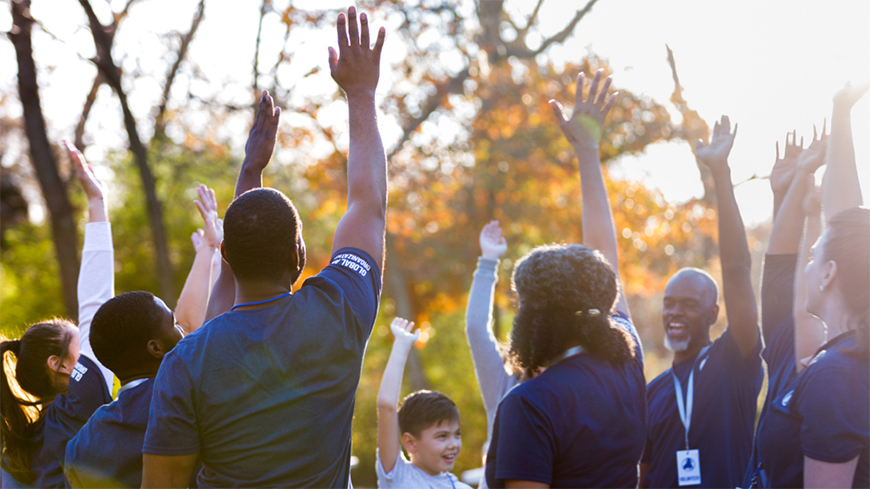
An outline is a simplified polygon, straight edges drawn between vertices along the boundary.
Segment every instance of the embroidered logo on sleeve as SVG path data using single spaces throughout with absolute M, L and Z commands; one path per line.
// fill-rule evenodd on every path
M 342 266 L 358 273 L 362 277 L 366 277 L 371 269 L 370 265 L 365 260 L 354 254 L 347 253 L 343 253 L 334 257 L 332 264 Z
M 76 381 L 80 381 L 83 376 L 89 369 L 80 363 L 76 363 L 70 377 Z

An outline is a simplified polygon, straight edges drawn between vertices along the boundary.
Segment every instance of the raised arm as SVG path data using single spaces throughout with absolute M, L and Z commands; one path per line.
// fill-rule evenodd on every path
M 336 228 L 333 244 L 333 252 L 345 247 L 353 247 L 363 250 L 373 257 L 379 267 L 383 269 L 387 183 L 386 156 L 378 129 L 375 105 L 375 91 L 378 83 L 380 58 L 385 36 L 384 28 L 379 29 L 374 48 L 370 48 L 369 26 L 366 14 L 361 14 L 358 25 L 355 7 L 349 7 L 347 18 L 343 14 L 339 14 L 337 26 L 338 32 L 338 52 L 329 47 L 329 64 L 332 77 L 345 93 L 348 102 L 350 136 L 348 162 L 348 201 L 347 210 Z
M 779 159 L 779 148 L 777 143 L 777 160 L 771 175 L 771 184 L 779 209 L 774 218 L 774 223 L 765 260 L 761 288 L 761 303 L 762 329 L 765 341 L 769 341 L 777 327 L 781 325 L 784 319 L 793 315 L 794 299 L 794 275 L 804 219 L 803 201 L 807 190 L 807 176 L 812 174 L 824 161 L 825 136 L 824 131 L 820 140 L 815 130 L 813 141 L 808 149 L 802 151 L 800 146 L 795 144 L 795 136 L 793 132 L 791 143 L 786 139 L 785 158 Z M 783 166 L 787 166 L 789 174 L 783 175 Z
M 179 298 L 175 313 L 177 323 L 183 328 L 186 334 L 192 333 L 204 323 L 212 282 L 212 269 L 215 252 L 223 238 L 222 222 L 218 217 L 217 204 L 214 191 L 201 184 L 197 190 L 200 200 L 194 200 L 195 204 L 203 220 L 202 233 L 193 263 Z
M 413 334 L 414 323 L 401 318 L 395 318 L 392 322 L 390 327 L 395 339 L 393 347 L 385 369 L 379 391 L 377 404 L 378 412 L 378 445 L 380 461 L 386 474 L 390 474 L 394 467 L 401 449 L 400 438 L 401 434 L 399 426 L 397 410 L 402 381 L 404 367 L 411 348 L 419 337 L 419 331 Z
M 715 123 L 712 137 L 708 146 L 698 139 L 696 146 L 696 157 L 709 168 L 714 180 L 719 217 L 718 226 L 721 266 L 723 277 L 723 293 L 729 329 L 734 340 L 744 357 L 751 355 L 757 346 L 759 339 L 758 317 L 756 301 L 751 282 L 751 256 L 749 251 L 743 222 L 734 196 L 730 169 L 727 159 L 731 150 L 737 130 L 736 123 L 732 134 L 729 116 L 722 116 L 721 121 Z
M 80 353 L 85 355 L 99 366 L 105 382 L 110 390 L 113 382 L 114 374 L 97 360 L 89 341 L 90 326 L 94 316 L 102 304 L 114 296 L 114 259 L 112 238 L 106 201 L 106 190 L 80 152 L 68 141 L 64 140 L 63 144 L 68 152 L 74 167 L 76 175 L 87 197 L 88 205 L 88 221 L 86 225 L 80 272 L 77 286 Z
M 843 210 L 862 205 L 863 201 L 861 193 L 857 170 L 853 143 L 851 123 L 851 110 L 854 105 L 870 88 L 870 81 L 856 86 L 849 83 L 834 96 L 833 103 L 833 110 L 828 158 L 828 165 L 824 179 L 822 205 L 825 216 L 830 217 Z
M 800 249 L 795 272 L 795 282 L 793 312 L 795 324 L 795 344 L 796 372 L 801 372 L 805 367 L 802 361 L 812 356 L 824 342 L 826 336 L 824 323 L 818 318 L 808 313 L 806 309 L 806 278 L 805 269 L 812 256 L 812 247 L 821 233 L 821 205 L 822 196 L 820 191 L 816 188 L 812 177 L 808 176 L 805 179 L 805 186 L 808 190 L 803 203 L 803 209 L 806 215 L 806 225 L 800 245 Z
M 490 433 L 499 402 L 506 389 L 509 379 L 498 344 L 492 328 L 492 317 L 494 288 L 497 281 L 497 269 L 500 257 L 507 251 L 507 245 L 498 221 L 492 221 L 482 228 L 479 239 L 482 252 L 477 265 L 468 299 L 466 314 L 466 335 L 470 348 L 477 378 L 486 410 L 488 433 Z
M 249 190 L 262 187 L 262 174 L 271 159 L 277 138 L 277 133 L 280 120 L 280 108 L 274 106 L 274 102 L 268 92 L 263 91 L 258 109 L 245 148 L 246 154 L 238 178 L 234 198 L 238 197 Z M 235 300 L 235 282 L 233 273 L 228 263 L 223 261 L 220 268 L 220 273 L 213 287 L 205 318 L 205 322 L 230 310 Z
M 598 91 L 603 70 L 599 70 L 593 78 L 588 95 L 584 101 L 583 93 L 584 77 L 582 73 L 578 76 L 573 113 L 570 118 L 566 119 L 561 104 L 557 101 L 551 99 L 550 103 L 559 124 L 566 137 L 573 146 L 579 161 L 582 197 L 582 226 L 584 245 L 602 252 L 615 271 L 619 281 L 619 267 L 616 236 L 612 213 L 602 173 L 599 151 L 599 144 L 605 119 L 616 98 L 616 93 L 608 97 L 607 93 L 611 83 L 610 76 L 605 80 L 600 93 Z M 616 306 L 617 311 L 629 315 L 627 303 L 621 287 Z

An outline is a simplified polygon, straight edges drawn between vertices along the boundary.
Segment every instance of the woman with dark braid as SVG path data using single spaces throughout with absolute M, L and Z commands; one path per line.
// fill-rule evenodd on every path
M 512 389 L 502 400 L 495 419 L 486 464 L 486 478 L 488 487 L 637 487 L 638 463 L 646 440 L 646 401 L 641 348 L 618 283 L 616 234 L 600 167 L 598 144 L 605 116 L 616 98 L 606 96 L 611 80 L 605 80 L 600 97 L 596 97 L 602 72 L 598 72 L 592 82 L 587 100 L 583 101 L 583 75 L 579 77 L 573 117 L 565 121 L 560 104 L 551 102 L 561 127 L 578 154 L 583 197 L 583 232 L 585 244 L 539 246 L 517 262 L 511 282 L 518 295 L 519 308 L 511 335 L 510 356 L 519 371 L 542 373 Z

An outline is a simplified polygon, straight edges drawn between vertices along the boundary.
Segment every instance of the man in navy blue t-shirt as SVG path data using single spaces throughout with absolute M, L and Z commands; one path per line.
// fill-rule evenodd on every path
M 751 454 L 753 427 L 762 375 L 757 309 L 750 278 L 751 257 L 748 248 L 744 228 L 734 196 L 727 159 L 734 141 L 728 117 L 723 115 L 721 123 L 717 122 L 709 145 L 698 144 L 696 157 L 709 168 L 714 180 L 718 205 L 721 266 L 723 277 L 723 293 L 729 326 L 723 335 L 711 344 L 708 331 L 718 318 L 718 287 L 710 275 L 698 269 L 682 269 L 670 279 L 664 295 L 663 314 L 666 347 L 674 352 L 674 366 L 652 381 L 647 390 L 649 425 L 647 445 L 641 463 L 642 487 L 734 487 L 740 484 Z
M 350 482 L 351 429 L 355 393 L 358 387 L 364 351 L 375 320 L 380 293 L 386 210 L 386 159 L 377 126 L 374 98 L 385 31 L 381 29 L 371 50 L 367 18 L 352 7 L 338 18 L 339 52 L 330 49 L 329 62 L 333 78 L 345 92 L 349 109 L 348 209 L 335 230 L 331 263 L 294 293 L 290 293 L 305 264 L 305 245 L 301 235 L 302 225 L 290 200 L 277 190 L 258 188 L 269 157 L 245 159 L 236 189 L 236 199 L 226 212 L 221 250 L 228 267 L 223 267 L 208 307 L 210 316 L 232 303 L 232 310 L 209 321 L 200 330 L 182 340 L 163 362 L 156 380 L 143 452 L 143 487 L 186 487 L 198 456 L 203 466 L 198 477 L 199 486 L 347 487 Z M 269 138 L 276 139 L 277 119 Z

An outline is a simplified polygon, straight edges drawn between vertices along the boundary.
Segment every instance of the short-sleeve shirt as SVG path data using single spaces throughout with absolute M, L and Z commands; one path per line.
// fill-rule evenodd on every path
M 70 486 L 75 488 L 84 487 L 140 487 L 142 479 L 142 450 L 148 419 L 154 379 L 147 379 L 138 385 L 121 391 L 116 401 L 98 409 L 77 435 L 70 440 L 66 448 L 64 471 Z
M 815 357 L 812 362 L 772 403 L 767 422 L 759 428 L 757 444 L 759 456 L 764 468 L 764 479 L 766 487 L 803 487 L 804 456 L 827 463 L 844 463 L 858 457 L 858 462 L 852 487 L 870 487 L 870 368 L 866 359 L 859 358 L 850 352 L 857 344 L 856 335 L 852 332 L 840 336 L 827 344 Z
M 650 464 L 641 487 L 678 487 L 676 452 L 685 449 L 685 429 L 678 412 L 673 374 L 679 379 L 683 392 L 687 394 L 688 378 L 694 368 L 694 395 L 689 437 L 689 449 L 699 449 L 702 483 L 696 487 L 735 487 L 740 485 L 750 459 L 757 401 L 763 378 L 760 353 L 761 342 L 757 342 L 756 349 L 747 357 L 743 357 L 729 330 L 710 345 L 698 362 L 697 356 L 674 365 L 647 385 L 649 417 L 649 437 L 642 462 Z
M 32 462 L 31 467 L 37 478 L 33 486 L 42 488 L 57 487 L 65 487 L 66 483 L 62 466 L 67 442 L 75 436 L 99 407 L 112 401 L 112 397 L 101 370 L 97 364 L 86 355 L 81 354 L 74 368 L 70 380 L 68 392 L 59 394 L 53 402 L 45 408 L 42 449 Z
M 355 397 L 360 377 L 363 356 L 376 316 L 381 284 L 380 271 L 374 259 L 362 250 L 347 248 L 335 252 L 329 265 L 316 276 L 305 281 L 299 291 L 256 309 L 231 311 L 217 317 L 179 342 L 164 358 L 156 379 L 143 453 L 168 456 L 199 454 L 203 467 L 197 479 L 199 487 L 268 486 L 344 487 L 348 484 L 351 449 L 351 429 Z
M 584 352 L 567 358 L 551 366 L 540 375 L 517 386 L 505 396 L 498 408 L 485 468 L 488 487 L 493 488 L 505 487 L 505 480 L 524 480 L 548 484 L 552 487 L 636 487 L 638 478 L 637 467 L 646 439 L 646 405 L 642 358 L 639 343 L 634 358 L 620 365 Z M 635 329 L 624 317 L 615 317 L 631 333 Z
M 383 489 L 472 489 L 469 485 L 462 482 L 454 475 L 448 472 L 437 475 L 431 475 L 414 465 L 404 457 L 400 449 L 396 462 L 390 473 L 386 473 L 380 459 L 379 451 L 377 452 L 376 471 L 378 479 L 378 488 Z

